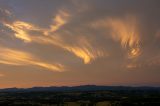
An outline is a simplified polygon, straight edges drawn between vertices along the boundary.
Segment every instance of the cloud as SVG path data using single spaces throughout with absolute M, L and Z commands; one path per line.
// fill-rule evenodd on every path
M 26 42 L 31 42 L 32 41 L 31 36 L 33 36 L 28 33 L 31 31 L 43 31 L 43 29 L 39 29 L 39 28 L 29 23 L 28 23 L 21 21 L 15 21 L 12 23 L 4 23 L 5 26 L 9 28 L 13 31 L 14 31 L 14 33 L 15 37 L 22 40 Z
M 30 42 L 32 41 L 31 37 L 34 36 L 29 32 L 36 32 L 36 31 L 41 33 L 41 35 L 49 35 L 50 33 L 54 33 L 56 31 L 60 28 L 67 23 L 68 18 L 70 15 L 68 13 L 61 10 L 56 14 L 56 15 L 54 19 L 53 20 L 53 24 L 49 26 L 51 27 L 48 29 L 40 28 L 37 26 L 33 25 L 33 24 L 22 21 L 16 20 L 12 20 L 14 21 L 9 23 L 7 22 L 3 22 L 3 25 L 9 28 L 14 31 L 14 33 L 15 37 L 22 40 L 26 42 Z M 7 14 L 9 12 L 8 10 Z
M 11 19 L 12 15 L 12 14 L 8 9 L 4 8 L 1 8 L 0 6 L 0 21 L 1 23 L 6 22 L 7 22 Z
M 76 46 L 66 45 L 64 48 L 69 51 L 74 53 L 77 57 L 82 58 L 85 64 L 87 64 L 91 62 L 93 60 L 98 59 L 96 58 L 101 57 L 105 56 L 105 55 L 104 51 L 100 50 L 97 49 L 92 46 L 87 40 L 82 38 L 81 40 L 80 38 L 79 42 L 78 40 L 79 46 Z
M 129 69 L 133 69 L 139 67 L 135 64 L 128 64 L 127 67 Z
M 87 64 L 91 62 L 93 60 L 97 59 L 98 57 L 102 57 L 109 54 L 104 53 L 104 51 L 102 50 L 97 49 L 99 48 L 94 48 L 90 42 L 84 37 L 79 37 L 71 36 L 75 39 L 74 44 L 67 43 L 67 39 L 63 37 L 60 33 L 55 33 L 56 29 L 57 30 L 66 23 L 66 22 L 65 18 L 69 16 L 68 14 L 61 11 L 61 12 L 57 14 L 54 20 L 55 24 L 51 25 L 50 24 L 50 29 L 48 29 L 40 28 L 32 24 L 22 21 L 15 21 L 11 23 L 4 23 L 5 26 L 11 29 L 14 33 L 15 37 L 24 41 L 25 42 L 32 42 L 44 44 L 50 44 L 55 46 L 60 47 L 60 48 L 72 53 L 73 54 L 79 58 L 83 59 L 84 63 Z M 39 35 L 33 34 L 33 32 L 37 33 L 41 34 Z M 70 39 L 70 38 L 71 37 L 67 38 Z
M 4 74 L 0 74 L 0 77 L 4 77 L 5 75 Z
M 149 70 L 147 69 L 155 71 L 159 70 L 160 64 L 160 56 L 154 56 L 140 61 L 132 62 L 127 64 L 127 68 L 133 70 L 141 70 L 139 69 L 147 70 Z
M 0 53 L 1 71 L 12 73 L 13 72 L 8 70 L 16 70 L 18 66 L 24 72 L 18 74 L 18 70 L 15 76 L 7 74 L 8 78 L 8 82 L 12 77 L 16 81 L 10 83 L 20 85 L 20 82 L 16 80 L 22 78 L 22 84 L 24 80 L 29 80 L 28 82 L 37 85 L 38 81 L 42 81 L 41 85 L 45 83 L 45 81 L 50 84 L 56 83 L 67 84 L 81 82 L 85 84 L 91 83 L 100 84 L 116 84 L 120 85 L 125 84 L 134 84 L 154 83 L 159 84 L 160 66 L 159 56 L 160 52 L 160 20 L 159 9 L 160 0 L 117 0 L 116 2 L 112 0 L 42 0 L 37 2 L 37 0 L 0 0 L 0 30 L 4 30 L 5 32 L 0 31 L 0 45 L 4 46 L 0 48 L 1 52 Z M 54 77 L 50 73 L 43 71 L 38 72 L 36 77 L 33 73 L 34 69 L 32 66 L 53 71 L 66 70 L 72 70 L 64 73 L 54 73 Z M 6 5 L 2 4 L 6 2 L 11 6 L 10 10 Z M 25 54 L 28 56 L 21 56 L 16 52 L 24 52 L 21 54 Z M 16 77 L 20 74 L 24 74 L 24 77 Z M 11 54 L 16 54 L 16 56 L 11 56 Z M 5 47 L 10 48 L 6 51 Z M 64 67 L 59 65 L 60 62 Z M 90 26 L 92 22 L 94 26 Z M 14 67 L 10 67 L 10 65 L 14 65 Z M 54 68 L 58 66 L 58 70 Z M 129 72 L 126 70 L 133 70 Z M 53 68 L 49 67 L 56 66 Z M 24 67 L 24 65 L 29 67 Z
M 104 52 L 104 51 L 94 48 L 87 40 L 87 39 L 82 37 L 76 40 L 77 41 L 73 43 L 75 44 L 70 44 L 65 42 L 61 37 L 57 36 L 52 36 L 50 37 L 40 37 L 35 39 L 36 42 L 43 43 L 52 44 L 57 46 L 72 53 L 78 57 L 82 59 L 83 59 L 84 63 L 87 64 L 91 62 L 93 60 L 98 59 L 96 58 L 106 56 L 109 55 Z
M 43 61 L 28 53 L 20 51 L 7 48 L 1 47 L 0 48 L 0 62 L 1 64 L 12 65 L 18 66 L 21 65 L 33 65 L 37 66 L 53 71 L 57 71 L 59 72 L 64 70 L 64 67 L 60 64 L 52 64 L 44 62 Z
M 70 16 L 71 15 L 63 10 L 59 10 L 59 11 L 53 20 L 53 24 L 51 26 L 50 24 L 50 29 L 43 34 L 48 35 L 49 32 L 53 32 L 52 33 L 56 31 L 62 27 L 62 26 L 66 24 Z
M 24 21 L 17 20 L 13 20 L 13 22 L 8 23 L 4 23 L 5 26 L 11 29 L 14 33 L 15 37 L 29 43 L 29 42 L 56 46 L 73 54 L 77 57 L 83 60 L 84 63 L 87 64 L 97 59 L 98 58 L 108 56 L 108 52 L 105 51 L 100 48 L 95 47 L 94 42 L 92 42 L 87 38 L 96 39 L 102 39 L 101 33 L 104 32 L 106 33 L 104 35 L 107 39 L 102 41 L 103 45 L 99 42 L 97 43 L 98 47 L 107 48 L 108 50 L 108 45 L 113 45 L 118 42 L 124 52 L 126 57 L 131 60 L 137 59 L 143 52 L 142 45 L 141 45 L 143 38 L 140 31 L 139 24 L 143 20 L 139 20 L 140 16 L 131 11 L 131 15 L 127 15 L 127 11 L 122 11 L 121 7 L 128 8 L 122 4 L 117 5 L 118 10 L 116 11 L 114 6 L 108 6 L 107 9 L 105 5 L 99 5 L 102 4 L 107 4 L 110 2 L 103 1 L 101 2 L 93 1 L 93 3 L 88 2 L 71 1 L 75 6 L 73 8 L 84 7 L 83 11 L 79 12 L 79 10 L 74 9 L 77 13 L 70 14 L 74 11 L 69 12 L 64 9 L 58 8 L 54 17 L 52 17 L 52 22 L 47 28 L 43 28 L 31 23 Z M 93 25 L 96 29 L 92 30 L 84 25 L 93 21 L 94 21 Z M 107 10 L 109 13 L 100 12 L 101 9 Z M 89 36 L 85 36 L 89 33 L 94 35 Z M 109 36 L 113 41 L 108 41 Z M 114 2 L 108 5 L 115 5 Z M 114 52 L 116 51 L 114 47 L 113 49 L 115 50 L 110 52 Z M 135 8 L 131 6 L 129 9 Z M 96 11 L 97 15 L 93 15 Z M 93 20 L 89 18 L 93 16 Z M 157 39 L 159 35 L 157 32 Z M 113 54 L 117 55 L 116 53 L 111 53 Z M 70 32 L 71 34 L 73 36 L 70 36 Z M 132 3 L 126 2 L 130 4 Z M 79 6 L 79 2 L 81 5 Z M 146 38 L 148 38 L 148 34 Z
M 127 49 L 128 53 L 128 58 L 134 58 L 140 55 L 141 54 L 140 43 L 140 37 L 138 27 L 138 23 L 136 18 L 132 16 L 127 16 L 123 19 L 124 18 L 114 18 L 110 17 L 104 20 L 103 19 L 99 21 L 92 24 L 94 26 L 92 27 L 100 28 L 98 27 L 102 28 L 107 29 L 108 33 L 109 32 L 108 34 L 107 31 L 105 36 L 111 35 L 111 38 L 115 41 L 120 42 L 120 43 L 122 47 L 122 48 Z

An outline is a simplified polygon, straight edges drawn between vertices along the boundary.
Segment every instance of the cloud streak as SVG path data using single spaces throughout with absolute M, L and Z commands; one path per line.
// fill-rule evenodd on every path
M 133 17 L 128 17 L 124 20 L 114 19 L 108 19 L 107 24 L 108 22 L 108 25 L 111 29 L 111 34 L 114 40 L 119 41 L 120 41 L 123 48 L 127 48 L 129 49 L 128 52 L 128 56 L 129 58 L 133 58 L 139 56 L 140 54 L 140 38 L 139 33 L 137 29 L 137 20 Z
M 57 71 L 59 72 L 64 70 L 64 67 L 60 64 L 52 64 L 44 62 L 32 55 L 28 53 L 20 51 L 7 48 L 1 47 L 0 48 L 0 62 L 1 64 L 12 65 L 18 66 L 21 65 L 33 65 L 47 69 L 53 71 Z
M 52 36 L 50 37 L 39 37 L 33 40 L 37 41 L 35 42 L 50 44 L 55 45 L 74 54 L 75 55 L 80 58 L 83 59 L 84 63 L 87 64 L 91 62 L 93 60 L 98 59 L 96 58 L 106 56 L 109 55 L 104 52 L 104 51 L 96 49 L 84 38 L 82 37 L 75 41 L 77 41 L 76 43 L 71 45 L 71 44 L 66 43 L 61 37 L 57 36 Z
M 48 34 L 53 33 L 59 29 L 64 25 L 66 24 L 68 19 L 70 15 L 68 13 L 61 10 L 62 11 L 59 11 L 53 20 L 53 24 L 49 26 L 51 27 L 48 29 L 40 28 L 30 23 L 29 23 L 22 21 L 16 20 L 12 20 L 12 22 L 8 22 L 10 21 L 6 22 L 6 21 L 2 22 L 4 26 L 8 27 L 9 28 L 13 31 L 14 31 L 14 33 L 15 37 L 22 40 L 26 42 L 30 42 L 32 41 L 31 37 L 33 36 L 29 33 L 32 31 L 32 32 L 35 31 L 40 32 L 44 35 L 50 35 Z M 8 15 L 9 17 L 11 13 L 7 10 L 2 11 L 6 14 L 2 14 L 7 17 Z
M 109 30 L 109 35 L 111 35 L 112 39 L 115 41 L 120 42 L 120 43 L 122 47 L 122 48 L 127 49 L 128 53 L 128 58 L 132 58 L 130 59 L 137 57 L 141 54 L 140 43 L 140 37 L 138 29 L 138 23 L 136 18 L 132 16 L 128 16 L 123 19 L 119 18 L 111 18 L 111 17 L 104 20 L 101 20 L 93 24 L 93 28 L 94 27 L 98 28 L 99 27 L 107 29 L 108 32 Z M 107 36 L 108 38 L 108 33 L 104 36 Z
M 0 8 L 0 22 L 4 23 L 2 22 L 8 22 L 10 19 L 12 15 L 12 14 L 9 10 L 2 8 Z
M 53 33 L 59 29 L 67 23 L 69 19 L 70 15 L 70 14 L 62 10 L 60 10 L 57 14 L 53 20 L 53 23 L 54 24 L 50 25 L 50 29 L 43 34 L 47 35 L 49 35 L 47 34 L 52 32 Z
M 64 39 L 58 32 L 58 34 L 54 32 L 57 30 L 66 23 L 66 21 L 65 19 L 69 16 L 68 14 L 61 11 L 58 15 L 57 14 L 54 20 L 55 24 L 51 25 L 49 29 L 40 28 L 32 24 L 26 22 L 20 21 L 15 21 L 11 23 L 4 23 L 5 26 L 11 29 L 14 33 L 15 37 L 29 43 L 30 42 L 34 42 L 44 44 L 50 44 L 55 46 L 60 47 L 60 48 L 72 53 L 73 54 L 79 58 L 83 59 L 84 63 L 87 64 L 91 62 L 93 60 L 97 59 L 98 57 L 102 57 L 106 55 L 106 56 L 109 54 L 104 53 L 104 51 L 97 49 L 94 48 L 91 44 L 85 37 L 75 38 L 75 40 L 74 44 L 70 44 L 66 42 L 67 40 L 68 39 Z M 34 35 L 30 33 L 33 32 L 38 32 L 42 35 Z

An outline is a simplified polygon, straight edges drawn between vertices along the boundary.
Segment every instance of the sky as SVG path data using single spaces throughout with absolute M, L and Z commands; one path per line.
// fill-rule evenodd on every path
M 160 0 L 0 0 L 0 88 L 8 88 L 12 87 L 27 88 L 37 86 L 70 86 L 87 85 L 130 86 L 160 86 L 160 9 Z

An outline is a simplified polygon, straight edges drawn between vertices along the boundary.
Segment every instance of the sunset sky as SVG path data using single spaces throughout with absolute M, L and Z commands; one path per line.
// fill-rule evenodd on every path
M 0 0 L 0 88 L 17 87 L 26 88 L 36 86 L 65 86 L 90 85 L 110 85 L 117 86 L 115 85 L 134 86 L 160 86 L 160 0 Z

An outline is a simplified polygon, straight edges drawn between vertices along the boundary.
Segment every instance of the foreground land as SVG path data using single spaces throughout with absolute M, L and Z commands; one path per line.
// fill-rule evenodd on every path
M 115 90 L 102 90 L 98 89 L 100 90 L 91 90 L 75 91 L 77 90 L 69 91 L 64 91 L 40 90 L 27 90 L 5 91 L 0 91 L 0 106 L 160 106 L 160 90 L 154 89 L 133 89 L 125 90 L 127 89 Z

